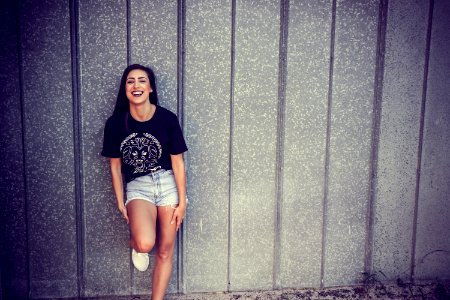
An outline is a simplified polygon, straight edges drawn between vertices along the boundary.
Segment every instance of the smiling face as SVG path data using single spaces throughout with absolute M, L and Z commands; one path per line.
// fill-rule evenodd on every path
M 138 69 L 130 71 L 127 77 L 125 89 L 126 89 L 126 95 L 131 104 L 139 104 L 144 103 L 149 100 L 149 96 L 152 91 L 147 73 L 145 71 Z

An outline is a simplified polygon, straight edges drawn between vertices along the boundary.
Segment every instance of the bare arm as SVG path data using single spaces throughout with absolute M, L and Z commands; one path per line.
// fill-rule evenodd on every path
M 121 159 L 119 158 L 110 158 L 110 166 L 112 178 L 112 184 L 117 203 L 118 208 L 128 225 L 129 220 L 128 219 L 126 207 L 125 208 L 124 201 L 123 182 L 121 170 Z
M 179 200 L 179 204 L 173 215 L 172 219 L 172 223 L 176 221 L 177 229 L 178 230 L 181 224 L 185 214 L 187 201 L 186 198 L 186 180 L 185 165 L 183 157 L 183 154 L 178 154 L 176 155 L 171 155 L 171 161 L 178 193 Z

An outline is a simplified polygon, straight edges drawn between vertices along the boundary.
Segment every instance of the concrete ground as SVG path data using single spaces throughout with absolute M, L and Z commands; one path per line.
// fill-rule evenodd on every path
M 450 280 L 443 282 L 422 282 L 414 284 L 399 283 L 389 284 L 385 284 L 378 282 L 360 286 L 340 287 L 321 289 L 313 289 L 309 288 L 301 289 L 290 289 L 271 291 L 258 291 L 244 292 L 222 293 L 196 293 L 183 295 L 179 294 L 175 294 L 167 295 L 166 300 L 265 300 L 270 300 L 281 299 L 285 300 L 304 299 L 309 299 L 313 300 L 318 299 L 330 300 L 357 299 L 405 299 L 450 300 Z M 87 300 L 146 300 L 150 299 L 150 295 L 143 295 L 141 296 L 105 297 L 84 299 Z

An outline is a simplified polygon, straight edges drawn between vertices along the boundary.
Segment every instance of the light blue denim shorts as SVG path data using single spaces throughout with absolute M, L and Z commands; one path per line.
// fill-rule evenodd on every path
M 140 199 L 148 201 L 157 206 L 169 206 L 176 207 L 179 202 L 177 189 L 173 172 L 172 170 L 165 170 L 161 169 L 152 173 L 138 177 L 126 184 L 126 195 L 127 199 L 125 205 L 129 203 L 133 200 Z

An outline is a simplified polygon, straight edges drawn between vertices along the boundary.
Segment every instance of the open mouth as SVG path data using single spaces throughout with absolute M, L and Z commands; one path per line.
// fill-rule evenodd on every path
M 144 93 L 141 91 L 135 91 L 131 93 L 133 94 L 131 95 L 138 97 L 142 95 Z

